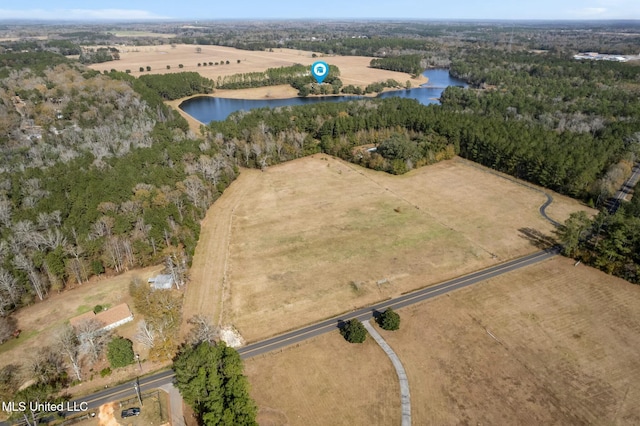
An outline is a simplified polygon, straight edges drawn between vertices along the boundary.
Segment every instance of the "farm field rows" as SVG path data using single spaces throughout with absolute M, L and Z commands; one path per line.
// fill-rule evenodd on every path
M 402 176 L 394 176 L 361 168 L 326 155 L 316 155 L 269 168 L 263 173 L 253 170 L 242 172 L 204 220 L 201 238 L 194 257 L 191 282 L 187 291 L 185 309 L 190 315 L 201 314 L 235 326 L 247 341 L 254 341 L 413 290 L 533 252 L 537 249 L 530 235 L 551 235 L 553 226 L 540 216 L 538 208 L 546 200 L 543 194 L 480 169 L 458 159 L 423 168 Z M 582 208 L 576 201 L 562 198 L 557 203 L 566 204 L 563 214 Z
M 640 345 L 640 287 L 585 266 L 574 267 L 570 259 L 557 257 L 552 259 L 399 311 L 402 323 L 398 332 L 379 331 L 402 360 L 409 379 L 414 424 L 452 425 L 459 424 L 639 424 L 640 410 L 635 402 L 640 398 L 640 366 L 637 362 L 637 349 Z M 363 346 L 348 344 L 336 331 L 296 347 L 246 361 L 246 371 L 252 386 L 252 394 L 262 413 L 276 413 L 290 425 L 323 424 L 322 419 L 316 421 L 317 411 L 337 400 L 354 401 L 349 421 L 335 420 L 335 424 L 400 424 L 398 383 L 390 362 L 376 346 L 372 354 L 366 345 L 373 342 L 369 337 Z M 386 391 L 363 396 L 353 394 L 353 381 L 365 380 L 378 368 L 377 381 L 390 384 Z M 320 393 L 305 376 L 318 370 L 324 374 Z M 389 421 L 371 420 L 369 412 L 371 405 L 384 414 Z M 355 366 L 351 372 L 343 372 L 340 360 L 347 360 Z M 366 406 L 360 400 L 373 397 Z M 335 360 L 335 366 L 326 360 Z

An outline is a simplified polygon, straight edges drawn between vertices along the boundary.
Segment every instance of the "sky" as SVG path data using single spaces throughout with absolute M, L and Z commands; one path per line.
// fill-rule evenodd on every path
M 13 2 L 2 0 L 0 4 L 0 21 L 6 19 L 28 19 L 92 21 L 99 20 L 190 20 L 247 19 L 386 19 L 440 19 L 453 20 L 462 19 L 539 20 L 581 20 L 640 19 L 640 0 L 422 0 L 254 0 L 225 1 L 205 0 L 183 0 L 173 1 L 151 0 L 25 0 Z

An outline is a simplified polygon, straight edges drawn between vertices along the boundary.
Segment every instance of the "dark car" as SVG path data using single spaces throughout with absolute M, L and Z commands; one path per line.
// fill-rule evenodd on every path
M 124 418 L 135 416 L 138 416 L 140 413 L 140 408 L 135 407 L 133 408 L 126 409 L 121 412 L 121 417 Z

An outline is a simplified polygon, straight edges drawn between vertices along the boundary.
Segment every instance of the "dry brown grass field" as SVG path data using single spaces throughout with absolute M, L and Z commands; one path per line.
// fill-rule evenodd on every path
M 546 261 L 399 311 L 402 323 L 399 332 L 380 332 L 399 356 L 407 372 L 411 391 L 413 423 L 423 425 L 492 424 L 498 425 L 579 424 L 640 425 L 640 364 L 637 359 L 640 343 L 640 287 L 582 265 L 575 267 L 570 259 L 557 257 Z M 363 346 L 347 344 L 337 332 L 292 348 L 246 361 L 246 371 L 252 386 L 252 394 L 262 413 L 278 413 L 280 421 L 263 424 L 326 424 L 314 417 L 327 406 L 327 411 L 352 406 L 356 417 L 346 418 L 338 411 L 331 424 L 367 425 L 399 423 L 400 415 L 397 382 L 389 360 L 378 350 L 371 353 Z M 361 370 L 367 379 L 372 373 L 372 362 L 379 363 L 379 382 L 394 382 L 386 391 L 367 395 L 348 391 L 358 382 Z M 386 415 L 384 419 L 369 416 L 368 411 L 359 409 L 365 403 Z M 353 364 L 352 371 L 342 371 L 343 358 Z M 321 384 L 322 393 L 316 389 L 316 380 Z M 314 380 L 306 380 L 309 374 L 314 374 Z M 336 404 L 336 396 L 344 399 Z
M 19 310 L 15 315 L 18 325 L 22 332 L 19 338 L 11 340 L 0 346 L 0 367 L 13 362 L 23 363 L 32 358 L 38 348 L 53 343 L 55 334 L 71 318 L 85 312 L 91 311 L 96 305 L 113 306 L 126 301 L 133 310 L 132 302 L 129 292 L 129 284 L 134 277 L 144 280 L 159 273 L 164 266 L 160 265 L 126 272 L 118 276 L 93 278 L 90 282 L 59 294 L 53 294 L 43 302 L 32 305 Z M 136 330 L 135 324 L 142 317 L 136 316 L 133 321 L 115 329 L 114 333 L 132 340 Z M 146 356 L 146 350 L 134 341 L 134 349 L 141 354 L 143 360 Z M 118 378 L 114 376 L 106 378 L 102 381 L 107 383 Z M 97 382 L 90 385 L 95 387 Z
M 288 49 L 276 49 L 272 52 L 262 51 L 249 51 L 220 46 L 177 45 L 173 48 L 167 44 L 162 46 L 137 46 L 119 47 L 121 60 L 92 65 L 89 67 L 100 71 L 114 69 L 121 71 L 131 70 L 131 75 L 137 76 L 149 73 L 158 74 L 188 71 L 195 71 L 208 78 L 215 80 L 220 76 L 263 71 L 269 68 L 288 66 L 296 64 L 310 65 L 318 59 L 312 57 L 313 52 Z M 412 80 L 408 74 L 404 73 L 368 68 L 371 58 L 354 56 L 331 56 L 321 58 L 330 64 L 340 67 L 342 84 L 365 86 L 371 83 L 393 79 L 403 84 L 409 79 L 414 87 L 428 81 L 423 77 Z M 289 86 L 276 86 L 263 90 L 217 91 L 215 96 L 225 97 L 258 98 L 282 98 L 296 96 L 296 91 Z M 197 66 L 198 63 L 228 61 L 229 65 L 217 65 Z M 138 68 L 151 66 L 151 71 L 140 72 Z M 201 48 L 201 53 L 196 53 L 196 48 Z M 183 68 L 178 67 L 183 64 Z
M 199 313 L 215 319 L 222 317 L 222 323 L 233 324 L 248 341 L 253 341 L 457 276 L 499 263 L 538 250 L 526 234 L 537 233 L 551 236 L 552 226 L 539 215 L 538 208 L 546 200 L 543 194 L 473 166 L 459 159 L 425 167 L 402 176 L 394 176 L 361 168 L 326 155 L 316 155 L 270 168 L 263 173 L 254 170 L 244 171 L 213 207 L 203 222 L 202 233 L 193 261 L 192 280 L 187 289 L 185 309 L 191 315 Z M 565 213 L 584 208 L 572 199 L 558 199 Z
M 257 420 L 261 426 L 300 425 L 400 425 L 400 401 L 398 380 L 390 361 L 373 340 L 368 338 L 362 345 L 346 343 L 340 334 L 336 331 L 275 354 L 270 354 L 245 361 L 245 372 L 251 383 L 251 394 L 259 408 Z

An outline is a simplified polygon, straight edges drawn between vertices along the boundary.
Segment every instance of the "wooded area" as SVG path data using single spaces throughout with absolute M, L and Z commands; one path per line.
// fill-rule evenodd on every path
M 164 105 L 161 96 L 189 81 L 200 81 L 196 73 L 171 77 L 136 79 L 124 73 L 101 74 L 85 71 L 73 64 L 61 64 L 48 68 L 39 63 L 37 55 L 27 54 L 19 63 L 10 54 L 8 59 L 1 56 L 2 63 L 12 62 L 8 78 L 3 78 L 0 94 L 3 104 L 0 114 L 12 119 L 1 122 L 9 138 L 1 147 L 0 178 L 0 310 L 6 314 L 19 307 L 45 298 L 49 291 L 84 283 L 92 276 L 109 271 L 120 272 L 130 268 L 158 263 L 174 253 L 192 254 L 199 236 L 199 222 L 209 206 L 238 173 L 213 141 L 199 140 L 187 132 L 188 126 L 184 119 Z M 43 54 L 40 59 L 47 63 L 51 55 Z M 167 89 L 161 92 L 157 86 L 165 84 Z M 24 99 L 15 97 L 18 92 L 25 95 Z
M 321 86 L 308 77 L 308 68 L 298 65 L 208 80 L 193 72 L 133 77 L 126 73 L 92 71 L 54 51 L 78 54 L 78 44 L 67 40 L 21 41 L 0 56 L 0 308 L 2 339 L 10 338 L 16 326 L 9 315 L 21 307 L 47 298 L 49 293 L 84 283 L 93 276 L 162 262 L 183 278 L 199 236 L 200 219 L 235 177 L 241 167 L 265 167 L 321 151 L 370 168 L 398 174 L 457 155 L 582 200 L 600 209 L 621 185 L 640 156 L 640 67 L 632 63 L 574 61 L 572 55 L 578 47 L 624 52 L 637 48 L 632 35 L 601 35 L 597 40 L 572 27 L 541 31 L 534 23 L 515 29 L 497 25 L 486 29 L 461 23 L 455 30 L 444 26 L 415 24 L 371 26 L 359 23 L 342 28 L 339 24 L 271 30 L 272 23 L 246 34 L 240 24 L 185 30 L 173 41 L 225 44 L 248 49 L 299 48 L 330 54 L 373 56 L 372 67 L 415 73 L 425 66 L 451 64 L 450 73 L 470 83 L 470 88 L 447 88 L 439 105 L 425 106 L 405 98 L 371 99 L 239 112 L 206 127 L 202 136 L 192 135 L 186 121 L 163 101 L 224 88 L 257 87 L 272 84 L 292 84 L 302 95 L 375 92 L 402 85 L 392 79 L 369 87 L 343 86 L 336 67 Z M 557 232 L 566 254 L 638 284 L 640 280 L 640 197 L 635 197 L 612 216 L 604 211 L 592 219 L 578 213 Z M 89 323 L 80 331 L 61 330 L 56 346 L 42 348 L 24 368 L 35 383 L 15 396 L 32 400 L 52 393 L 73 380 L 83 380 L 82 367 L 102 354 L 110 336 Z M 179 303 L 170 295 L 153 294 L 136 282 L 131 287 L 136 309 L 147 317 L 137 332 L 155 359 L 165 359 L 175 354 Z M 0 371 L 0 395 L 15 395 L 19 387 L 18 366 L 10 365 Z M 110 39 L 110 35 L 82 31 L 68 36 L 82 44 Z M 220 413 L 220 401 L 213 401 L 210 412 Z M 220 346 L 214 360 L 229 355 Z M 47 50 L 16 53 L 22 49 Z

